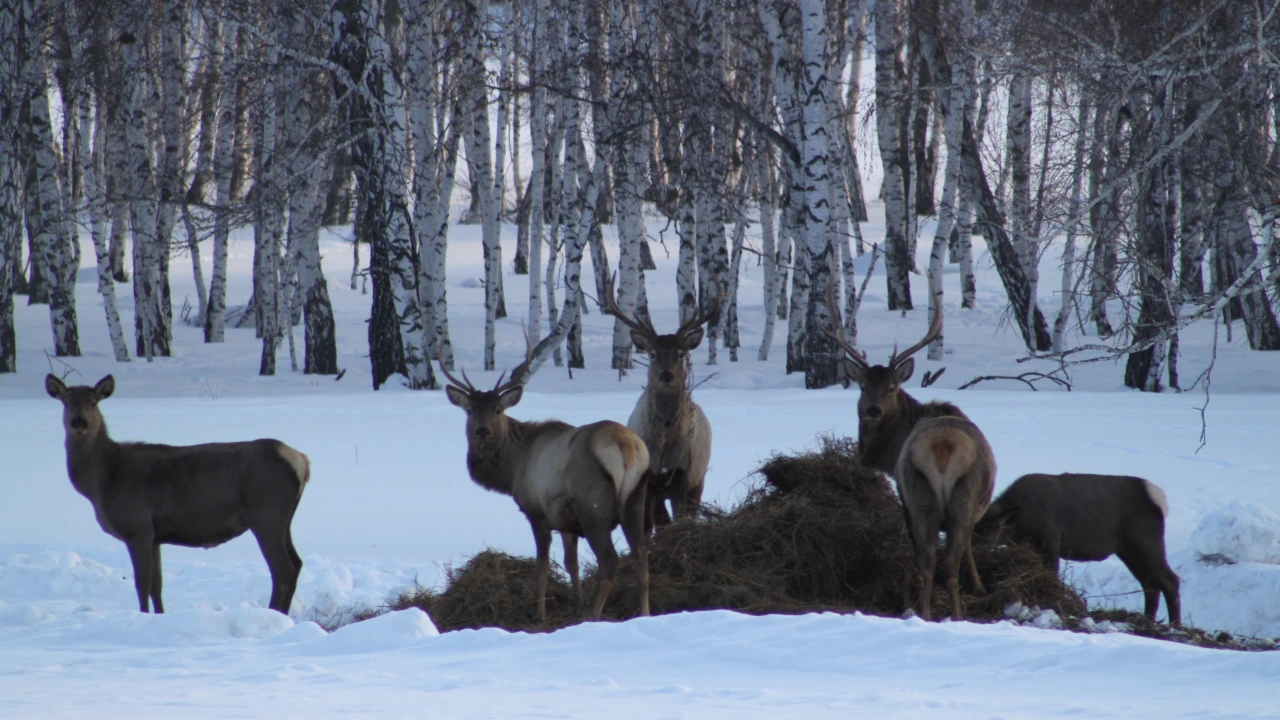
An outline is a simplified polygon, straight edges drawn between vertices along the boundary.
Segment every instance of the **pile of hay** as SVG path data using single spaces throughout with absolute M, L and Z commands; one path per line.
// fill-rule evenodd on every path
M 691 610 L 730 609 L 751 613 L 794 613 L 827 610 L 897 615 L 902 613 L 904 580 L 911 565 L 911 550 L 897 496 L 886 477 L 855 462 L 855 443 L 848 439 L 823 438 L 819 450 L 792 456 L 774 455 L 757 471 L 763 481 L 739 505 L 727 511 L 708 507 L 697 520 L 680 520 L 660 529 L 649 545 L 651 611 L 656 614 Z M 563 576 L 554 572 L 548 591 L 548 620 L 541 623 L 534 621 L 535 561 L 488 551 L 474 557 L 467 565 L 449 571 L 445 588 L 438 592 L 419 590 L 393 606 L 415 605 L 428 610 L 441 630 L 487 626 L 518 630 L 550 630 L 582 619 Z M 1064 617 L 1083 615 L 1085 603 L 1028 549 L 988 545 L 977 539 L 974 548 L 975 562 L 989 594 L 962 598 L 969 619 L 997 619 L 1012 601 L 1055 609 Z M 634 616 L 640 599 L 630 555 L 624 557 L 603 615 L 620 620 Z M 935 618 L 949 613 L 940 573 L 932 602 Z M 593 567 L 584 573 L 585 594 L 590 597 L 595 585 Z

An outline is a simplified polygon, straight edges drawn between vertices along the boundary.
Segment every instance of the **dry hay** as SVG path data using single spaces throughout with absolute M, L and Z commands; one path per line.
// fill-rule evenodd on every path
M 897 495 L 884 475 L 857 464 L 853 440 L 823 438 L 819 450 L 792 456 L 774 455 L 757 472 L 762 480 L 741 503 L 728 511 L 706 506 L 699 518 L 678 520 L 656 532 L 649 545 L 651 611 L 656 614 L 705 609 L 730 609 L 750 613 L 796 613 L 825 610 L 896 615 L 902 613 L 904 580 L 911 565 L 911 552 Z M 394 607 L 419 606 L 429 611 L 440 630 L 492 626 L 515 630 L 549 630 L 582 620 L 564 576 L 556 570 L 549 581 L 546 622 L 534 621 L 535 561 L 486 550 L 458 569 L 449 569 L 443 591 L 420 590 L 392 603 Z M 967 616 L 979 620 L 1000 618 L 1006 605 L 1014 601 L 1057 610 L 1062 617 L 1083 615 L 1085 605 L 1030 549 L 997 547 L 975 540 L 974 559 L 989 594 L 962 597 Z M 615 619 L 634 617 L 639 603 L 639 592 L 630 555 L 624 556 L 603 616 Z M 939 576 L 932 601 L 935 617 L 948 613 L 946 596 Z M 584 593 L 592 597 L 595 568 L 584 570 Z

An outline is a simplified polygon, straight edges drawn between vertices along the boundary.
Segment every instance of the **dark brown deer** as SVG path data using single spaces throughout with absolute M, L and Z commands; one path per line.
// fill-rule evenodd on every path
M 940 529 L 948 536 L 942 564 L 955 620 L 962 617 L 958 586 L 958 569 L 963 557 L 975 592 L 985 594 L 972 557 L 971 541 L 973 529 L 991 500 L 996 469 L 993 452 L 980 430 L 953 404 L 942 402 L 920 403 L 901 389 L 914 372 L 912 355 L 932 342 L 942 330 L 942 314 L 939 309 L 924 339 L 901 352 L 895 350 L 886 366 L 868 364 L 865 354 L 848 344 L 841 335 L 824 330 L 843 348 L 848 360 L 848 376 L 860 386 L 858 453 L 863 464 L 893 475 L 897 485 L 921 583 L 916 612 L 928 620 Z M 911 607 L 911 573 L 904 591 L 904 605 Z
M 692 400 L 689 382 L 690 353 L 698 347 L 705 335 L 702 326 L 715 316 L 723 298 L 723 292 L 710 307 L 681 324 L 674 334 L 660 335 L 647 317 L 643 322 L 621 311 L 614 300 L 613 283 L 608 282 L 601 309 L 631 328 L 632 341 L 638 350 L 649 355 L 648 382 L 628 421 L 628 427 L 643 439 L 649 451 L 650 469 L 655 477 L 648 496 L 647 527 L 667 524 L 672 517 L 696 516 L 700 506 L 711 453 L 712 433 L 710 423 L 700 406 Z M 669 499 L 672 506 L 670 515 L 665 505 Z
M 519 421 L 504 414 L 522 399 L 523 385 L 515 379 L 504 383 L 501 377 L 493 390 L 478 390 L 464 375 L 461 381 L 440 366 L 451 384 L 445 388 L 450 402 L 467 412 L 468 468 L 473 481 L 485 489 L 512 496 L 532 527 L 536 545 L 538 569 L 536 596 L 538 620 L 546 617 L 545 598 L 550 562 L 551 532 L 561 533 L 566 567 L 580 607 L 582 600 L 577 551 L 579 537 L 585 536 L 597 558 L 599 579 L 591 616 L 598 619 L 616 576 L 619 559 L 610 534 L 620 523 L 635 559 L 641 594 L 639 615 L 649 615 L 647 549 L 645 531 L 645 492 L 649 479 L 649 457 L 644 442 L 632 431 L 612 420 L 577 427 L 555 420 L 536 422 Z
M 98 405 L 114 392 L 114 378 L 108 374 L 94 386 L 68 386 L 50 374 L 45 381 L 47 393 L 62 403 L 68 473 L 74 488 L 91 502 L 101 529 L 126 544 L 132 562 L 140 611 L 149 612 L 148 598 L 157 613 L 163 613 L 160 546 L 164 544 L 210 548 L 252 531 L 273 576 L 269 607 L 287 615 L 303 563 L 291 539 L 291 522 L 310 475 L 309 462 L 304 454 L 276 440 L 265 439 L 243 442 L 179 446 L 139 443 L 118 443 L 111 439 Z
M 1017 479 L 991 504 L 978 528 L 979 533 L 996 532 L 1000 540 L 1029 545 L 1042 553 L 1047 567 L 1058 573 L 1060 560 L 1099 561 L 1116 554 L 1137 579 L 1144 592 L 1145 614 L 1154 620 L 1162 592 L 1165 598 L 1170 624 L 1180 625 L 1179 578 L 1167 564 L 1164 535 L 1168 505 L 1164 491 L 1149 480 L 1130 476 L 1079 474 L 1028 474 Z

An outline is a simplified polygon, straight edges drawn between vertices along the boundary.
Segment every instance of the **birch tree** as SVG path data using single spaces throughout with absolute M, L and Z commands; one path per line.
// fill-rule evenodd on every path
M 14 314 L 15 269 L 21 268 L 21 234 L 22 210 L 20 197 L 22 174 L 17 136 L 22 88 L 21 82 L 2 82 L 0 86 L 0 373 L 12 373 L 17 371 Z M 22 58 L 17 36 L 20 25 L 20 5 L 16 2 L 0 3 L 0 78 L 20 78 Z
M 26 45 L 27 57 L 24 85 L 28 96 L 26 128 L 23 134 L 31 162 L 28 173 L 33 182 L 28 187 L 35 212 L 28 220 L 32 250 L 39 255 L 39 262 L 35 264 L 49 293 L 50 317 L 55 356 L 80 356 L 74 289 L 78 262 L 75 241 L 63 216 L 72 210 L 64 207 L 64 194 L 59 177 L 57 150 L 55 146 L 49 108 L 47 74 L 49 17 L 40 12 L 34 0 L 24 0 L 27 29 Z
M 906 71 L 902 61 L 903 35 L 902 0 L 877 0 L 875 14 L 877 138 L 884 174 L 885 237 L 884 242 L 888 310 L 907 310 L 912 308 L 908 273 L 914 263 L 910 255 L 909 225 L 915 220 L 908 216 L 908 183 L 910 179 L 910 156 L 904 149 L 903 135 L 908 112 Z
M 319 244 L 319 230 L 323 212 L 320 183 L 315 177 L 315 166 L 329 155 L 329 139 L 325 137 L 331 107 L 325 100 L 332 97 L 331 87 L 316 70 L 292 62 L 285 71 L 287 111 L 283 123 L 285 154 L 289 162 L 290 185 L 287 242 L 297 280 L 291 307 L 300 301 L 304 317 L 304 352 L 303 373 L 308 374 L 333 375 L 338 371 L 334 314 L 321 264 Z M 287 13 L 281 20 L 286 46 L 306 50 L 318 56 L 323 52 L 321 32 L 307 12 Z M 292 326 L 293 319 L 290 311 L 288 322 Z
M 803 99 L 803 123 L 804 141 L 802 155 L 804 195 L 801 225 L 808 258 L 809 293 L 806 322 L 807 327 L 805 381 L 806 389 L 825 387 L 835 383 L 839 356 L 836 343 L 820 329 L 836 327 L 837 310 L 828 305 L 828 285 L 832 283 L 833 249 L 828 231 L 830 216 L 828 110 L 827 93 L 832 92 L 826 73 L 827 38 L 824 7 L 821 0 L 801 0 L 800 10 L 802 29 L 802 80 L 800 95 Z
M 370 326 L 371 339 L 379 321 L 395 326 L 405 373 L 410 389 L 436 388 L 436 378 L 426 355 L 425 336 L 417 299 L 417 281 L 410 243 L 405 163 L 407 159 L 407 124 L 402 85 L 382 31 L 385 8 L 378 3 L 359 3 L 354 0 L 337 0 L 330 10 L 332 57 L 344 73 L 335 73 L 335 82 L 339 82 L 347 112 L 348 128 L 353 138 L 353 158 L 361 190 L 362 219 L 377 263 L 370 270 L 385 274 L 386 295 L 380 307 L 377 283 Z M 371 343 L 370 356 L 373 364 L 375 390 L 397 364 L 395 344 Z
M 438 41 L 448 23 L 435 0 L 416 0 L 406 4 L 408 72 L 406 77 L 414 144 L 414 223 L 419 251 L 419 291 L 429 357 L 438 359 L 452 370 L 454 361 L 449 333 L 446 268 L 449 200 L 452 192 L 462 128 L 460 102 L 448 92 L 457 78 L 457 64 L 445 56 L 444 46 Z
M 111 262 L 107 223 L 106 162 L 108 136 L 106 118 L 108 113 L 106 99 L 99 95 L 96 110 L 96 121 L 93 120 L 93 94 L 86 78 L 76 87 L 80 95 L 78 105 L 82 114 L 79 129 L 80 135 L 77 160 L 84 177 L 84 207 L 95 251 L 99 293 L 102 297 L 105 316 L 114 357 L 119 362 L 127 362 L 130 358 L 119 315 Z M 84 60 L 90 39 L 89 33 L 85 33 L 73 47 L 73 64 L 79 68 Z M 105 29 L 98 29 L 96 42 L 105 41 Z

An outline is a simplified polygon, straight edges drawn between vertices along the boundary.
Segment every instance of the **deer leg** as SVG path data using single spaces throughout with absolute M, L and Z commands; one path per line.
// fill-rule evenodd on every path
M 150 595 L 153 609 L 158 614 L 164 613 L 164 609 L 161 597 L 162 590 L 161 547 L 160 542 L 153 543 L 152 576 L 150 586 Z
M 642 483 L 626 502 L 622 522 L 623 531 L 636 563 L 637 578 L 641 594 L 638 612 L 640 616 L 650 616 L 649 595 L 649 579 L 647 549 L 647 534 L 644 530 L 644 516 L 647 503 L 642 490 L 646 486 Z
M 281 601 L 284 613 L 287 614 L 290 608 L 293 597 L 295 593 L 302 566 L 302 560 L 293 543 L 290 529 L 286 526 L 285 533 L 285 545 L 290 561 L 290 571 Z
M 611 528 L 606 525 L 603 529 L 597 527 L 586 529 L 586 537 L 597 559 L 597 573 L 598 579 L 596 591 L 591 613 L 592 619 L 599 619 L 615 578 L 619 563 L 618 554 L 612 543 Z
M 972 548 L 972 537 L 970 537 L 970 541 L 966 549 L 965 557 L 972 588 L 977 595 L 986 595 L 985 587 L 981 580 L 974 560 Z
M 970 489 L 976 486 L 973 476 L 966 476 L 961 478 L 953 490 L 945 520 L 947 543 L 943 569 L 952 603 L 952 620 L 959 620 L 963 618 L 958 579 L 960 564 L 963 561 L 967 563 L 977 592 L 985 593 L 972 560 L 972 539 L 975 521 L 973 515 L 973 507 Z
M 913 538 L 916 569 L 921 577 L 920 595 L 917 600 L 917 612 L 925 620 L 931 619 L 932 589 L 936 565 L 936 559 L 940 521 L 935 510 L 932 513 L 929 507 L 912 521 L 909 531 Z
M 687 516 L 689 486 L 688 475 L 684 469 L 678 469 L 672 472 L 672 481 L 668 487 L 668 493 L 672 503 L 672 518 L 682 518 Z
M 570 532 L 562 531 L 561 535 L 564 553 L 564 564 L 570 578 L 573 592 L 576 601 L 576 605 L 579 610 L 583 607 L 584 601 L 580 580 L 578 553 L 578 535 Z
M 696 485 L 689 485 L 686 494 L 686 503 L 685 508 L 688 516 L 696 518 L 700 509 L 703 492 L 705 488 L 705 482 L 701 482 Z
M 269 602 L 269 608 L 287 615 L 289 607 L 285 602 L 286 594 L 291 598 L 292 592 L 290 581 L 296 582 L 296 576 L 291 555 L 286 546 L 288 540 L 286 531 L 268 526 L 266 527 L 253 527 L 252 531 L 268 566 L 272 581 L 272 590 Z
M 1164 572 L 1156 578 L 1165 599 L 1168 617 L 1170 625 L 1181 625 L 1179 589 L 1180 579 L 1164 562 Z
M 958 580 L 959 568 L 962 559 L 970 555 L 970 546 L 972 529 L 965 519 L 959 527 L 947 526 L 947 544 L 943 562 L 943 573 L 952 605 L 952 620 L 959 620 L 963 618 Z
M 546 620 L 546 588 L 549 574 L 550 560 L 551 529 L 543 524 L 531 520 L 536 546 L 537 572 L 535 596 L 538 620 Z
M 153 549 L 154 542 L 151 536 L 133 538 L 127 541 L 127 546 L 134 572 L 136 593 L 139 601 L 140 612 L 147 613 L 150 609 L 148 601 L 151 588 Z

